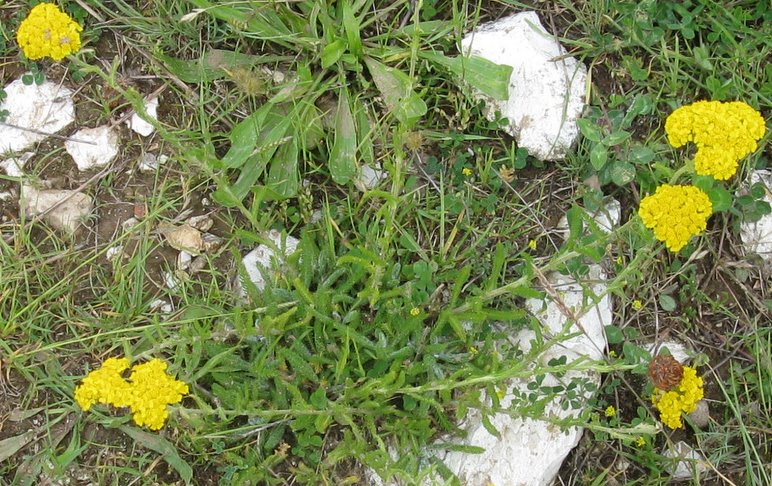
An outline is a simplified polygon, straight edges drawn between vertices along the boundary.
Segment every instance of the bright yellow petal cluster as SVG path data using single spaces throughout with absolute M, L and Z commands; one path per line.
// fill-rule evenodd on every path
M 145 426 L 152 430 L 160 430 L 168 417 L 167 405 L 180 402 L 183 396 L 189 392 L 187 385 L 169 376 L 166 372 L 167 364 L 157 358 L 143 364 L 135 365 L 128 380 L 123 378 L 122 373 L 129 368 L 129 361 L 125 358 L 110 358 L 103 363 L 102 367 L 89 373 L 75 391 L 75 399 L 84 411 L 88 411 L 93 404 L 99 403 L 122 407 L 130 407 L 134 422 L 140 426 Z
M 74 398 L 84 411 L 88 411 L 92 405 L 99 403 L 108 404 L 117 407 L 129 406 L 129 385 L 121 375 L 129 366 L 129 360 L 125 358 L 108 358 L 100 368 L 89 373 L 75 391 Z
M 184 395 L 188 393 L 188 387 L 185 383 L 178 381 L 166 374 L 167 363 L 156 358 L 146 363 L 134 366 L 130 379 L 132 384 L 131 391 L 131 399 L 134 422 L 140 426 L 146 426 L 152 430 L 158 430 L 163 426 L 168 416 L 166 408 L 167 404 L 179 403 Z
M 647 228 L 652 229 L 656 238 L 664 243 L 672 252 L 678 252 L 686 245 L 689 239 L 705 230 L 707 221 L 712 213 L 712 204 L 707 194 L 697 187 L 665 184 L 658 187 L 654 194 L 646 197 L 640 202 L 639 214 Z
M 657 388 L 651 398 L 652 402 L 660 413 L 660 420 L 667 426 L 672 429 L 684 427 L 681 418 L 682 413 L 690 413 L 695 410 L 697 402 L 703 398 L 703 379 L 697 376 L 696 369 L 686 366 L 683 368 L 683 378 L 677 388 L 666 392 Z
M 697 174 L 711 176 L 718 180 L 726 180 L 734 175 L 741 159 L 757 149 L 757 141 L 762 138 L 765 132 L 765 123 L 762 115 L 744 102 L 699 101 L 676 109 L 666 120 L 665 129 L 672 147 L 680 147 L 689 142 L 695 143 L 697 150 L 694 161 Z
M 56 5 L 49 3 L 41 3 L 34 7 L 29 14 L 21 23 L 17 32 L 17 42 L 27 58 L 33 60 L 49 57 L 57 62 L 66 56 L 79 50 L 81 46 L 80 32 L 83 28 L 68 15 L 60 10 Z

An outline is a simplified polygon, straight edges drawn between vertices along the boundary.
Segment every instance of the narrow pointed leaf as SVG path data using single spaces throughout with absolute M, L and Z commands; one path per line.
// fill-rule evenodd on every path
M 357 140 L 355 123 L 351 111 L 347 89 L 342 87 L 339 93 L 338 105 L 335 123 L 334 143 L 330 154 L 329 167 L 330 173 L 334 181 L 339 184 L 346 184 L 356 172 L 356 154 Z

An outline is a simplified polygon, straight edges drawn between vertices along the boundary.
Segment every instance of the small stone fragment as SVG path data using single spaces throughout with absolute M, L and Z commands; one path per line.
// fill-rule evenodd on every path
M 192 227 L 204 233 L 208 231 L 213 227 L 214 221 L 207 215 L 199 215 L 188 218 L 186 222 Z
M 176 226 L 168 224 L 161 224 L 158 229 L 165 238 L 168 244 L 173 248 L 180 251 L 185 251 L 193 255 L 197 255 L 201 253 L 204 245 L 201 232 L 187 224 Z
M 488 104 L 487 117 L 493 121 L 498 110 L 510 122 L 505 131 L 517 138 L 518 146 L 527 149 L 530 155 L 542 160 L 559 160 L 564 158 L 576 140 L 579 133 L 577 123 L 583 112 L 587 71 L 584 65 L 566 53 L 565 49 L 543 27 L 536 12 L 526 11 L 482 25 L 464 37 L 461 42 L 463 53 L 482 57 L 498 64 L 511 66 L 513 70 L 510 79 L 508 100 L 495 100 L 478 93 Z
M 366 164 L 362 165 L 358 174 L 354 180 L 355 185 L 360 191 L 365 192 L 374 188 L 389 175 L 381 168 L 380 164 L 376 162 L 373 167 Z
M 143 119 L 135 112 L 127 123 L 130 129 L 143 136 L 148 136 L 152 134 L 155 129 L 152 124 L 149 123 Z M 146 101 L 145 105 L 145 109 L 147 113 L 153 120 L 157 120 L 158 98 L 153 98 Z
M 668 469 L 671 473 L 671 479 L 678 481 L 691 479 L 695 477 L 699 477 L 701 473 L 707 470 L 708 466 L 702 454 L 695 450 L 684 441 L 680 441 L 671 448 L 664 452 L 664 456 L 674 460 Z
M 163 275 L 164 282 L 165 286 L 171 290 L 176 289 L 179 285 L 180 281 L 174 273 L 169 271 L 164 271 L 162 275 Z
M 108 261 L 113 261 L 120 258 L 123 253 L 123 245 L 116 245 L 108 248 L 106 252 L 106 257 Z
M 38 190 L 30 186 L 22 186 L 20 198 L 20 206 L 28 215 L 36 216 L 50 210 L 42 218 L 54 228 L 70 234 L 74 233 L 93 208 L 92 198 L 85 194 L 69 190 Z
M 139 220 L 135 217 L 131 217 L 126 220 L 121 224 L 123 232 L 127 232 L 131 230 L 132 228 L 138 224 L 139 224 Z
M 207 258 L 203 256 L 199 256 L 194 258 L 190 264 L 189 271 L 192 275 L 199 272 L 206 268 L 207 262 Z
M 118 152 L 118 134 L 108 126 L 101 126 L 101 127 L 81 129 L 65 142 L 65 149 L 72 157 L 80 171 L 85 171 L 106 166 L 111 161 L 114 159 Z
M 160 299 L 156 299 L 149 304 L 149 311 L 159 311 L 164 314 L 168 314 L 172 312 L 173 308 L 172 304 Z
M 12 157 L 1 162 L 0 163 L 0 168 L 2 168 L 9 177 L 20 177 L 24 176 L 24 168 L 27 162 L 34 154 L 33 152 L 26 152 L 16 157 Z
M 5 110 L 9 113 L 4 124 L 0 126 L 0 154 L 8 152 L 20 152 L 47 138 L 49 134 L 57 133 L 70 124 L 75 120 L 74 104 L 72 98 L 72 91 L 56 83 L 48 82 L 39 85 L 34 83 L 26 86 L 21 78 L 14 81 L 4 88 L 6 97 L 0 106 L 0 111 Z
M 281 234 L 278 231 L 272 230 L 268 233 L 267 238 L 282 251 L 280 255 L 276 255 L 273 249 L 266 245 L 259 245 L 241 259 L 248 278 L 256 287 L 260 292 L 265 288 L 266 280 L 272 270 L 279 269 L 284 259 L 296 251 L 299 241 L 295 238 L 288 235 L 284 241 Z M 242 297 L 246 297 L 247 293 L 241 281 L 241 278 L 237 278 L 235 285 L 238 294 Z
M 209 233 L 205 233 L 202 238 L 203 242 L 203 251 L 206 253 L 213 253 L 217 251 L 222 245 L 224 241 L 222 238 L 215 235 Z
M 745 251 L 749 253 L 756 253 L 770 266 L 772 266 L 772 214 L 763 215 L 757 222 L 743 222 L 741 226 L 740 235 Z M 752 186 L 761 183 L 765 188 L 765 193 L 763 200 L 772 206 L 772 171 L 768 170 L 756 170 L 751 173 L 748 186 Z
M 621 216 L 621 205 L 616 199 L 610 198 L 605 202 L 604 206 L 593 212 L 585 210 L 585 213 L 592 217 L 601 232 L 605 233 L 609 233 L 619 224 Z M 569 228 L 567 215 L 563 215 L 559 221 L 556 229 L 564 240 L 569 237 Z
M 696 428 L 703 429 L 708 425 L 710 418 L 710 413 L 709 406 L 708 402 L 704 399 L 697 402 L 695 410 L 687 416 Z
M 159 166 L 158 158 L 155 154 L 149 153 L 143 153 L 139 160 L 138 167 L 139 172 L 155 172 Z
M 192 260 L 192 255 L 186 251 L 180 251 L 177 258 L 177 266 L 178 270 L 185 271 L 190 267 Z

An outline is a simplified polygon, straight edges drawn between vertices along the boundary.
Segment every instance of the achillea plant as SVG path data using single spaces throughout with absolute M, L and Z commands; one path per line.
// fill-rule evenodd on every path
M 98 403 L 121 407 L 129 407 L 133 414 L 133 421 L 140 426 L 145 426 L 152 430 L 160 430 L 168 417 L 167 405 L 179 403 L 184 395 L 188 393 L 188 386 L 184 383 L 174 379 L 166 373 L 167 364 L 159 359 L 155 359 L 133 366 L 131 375 L 127 381 L 121 374 L 130 367 L 127 358 L 109 358 L 103 363 L 102 367 L 89 373 L 75 391 L 75 400 L 85 412 L 93 405 Z
M 18 29 L 16 38 L 19 45 L 24 54 L 28 59 L 33 60 L 49 57 L 57 62 L 66 56 L 78 51 L 81 46 L 80 32 L 83 28 L 68 15 L 60 10 L 56 5 L 49 3 L 41 3 L 34 7 L 29 14 L 21 23 Z
M 762 138 L 765 132 L 765 123 L 762 115 L 744 102 L 700 101 L 678 108 L 666 119 L 665 128 L 670 144 L 677 148 L 691 141 L 697 146 L 694 162 L 696 174 L 712 176 L 715 180 L 727 180 L 735 174 L 741 159 L 757 149 L 757 141 Z
M 706 229 L 707 221 L 712 213 L 712 204 L 708 195 L 698 187 L 688 186 L 663 184 L 656 189 L 655 193 L 644 198 L 640 203 L 639 214 L 645 226 L 653 230 L 655 237 L 664 243 L 671 252 L 678 252 L 685 246 L 691 237 L 699 234 Z

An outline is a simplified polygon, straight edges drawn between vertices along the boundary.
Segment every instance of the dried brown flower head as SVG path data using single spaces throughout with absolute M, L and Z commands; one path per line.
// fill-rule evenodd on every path
M 500 167 L 499 172 L 501 179 L 508 183 L 510 183 L 514 180 L 515 176 L 515 170 L 508 167 L 504 165 Z
M 649 364 L 648 369 L 648 375 L 655 387 L 661 390 L 666 391 L 678 385 L 681 381 L 683 377 L 683 367 L 672 355 L 661 354 L 654 357 Z

